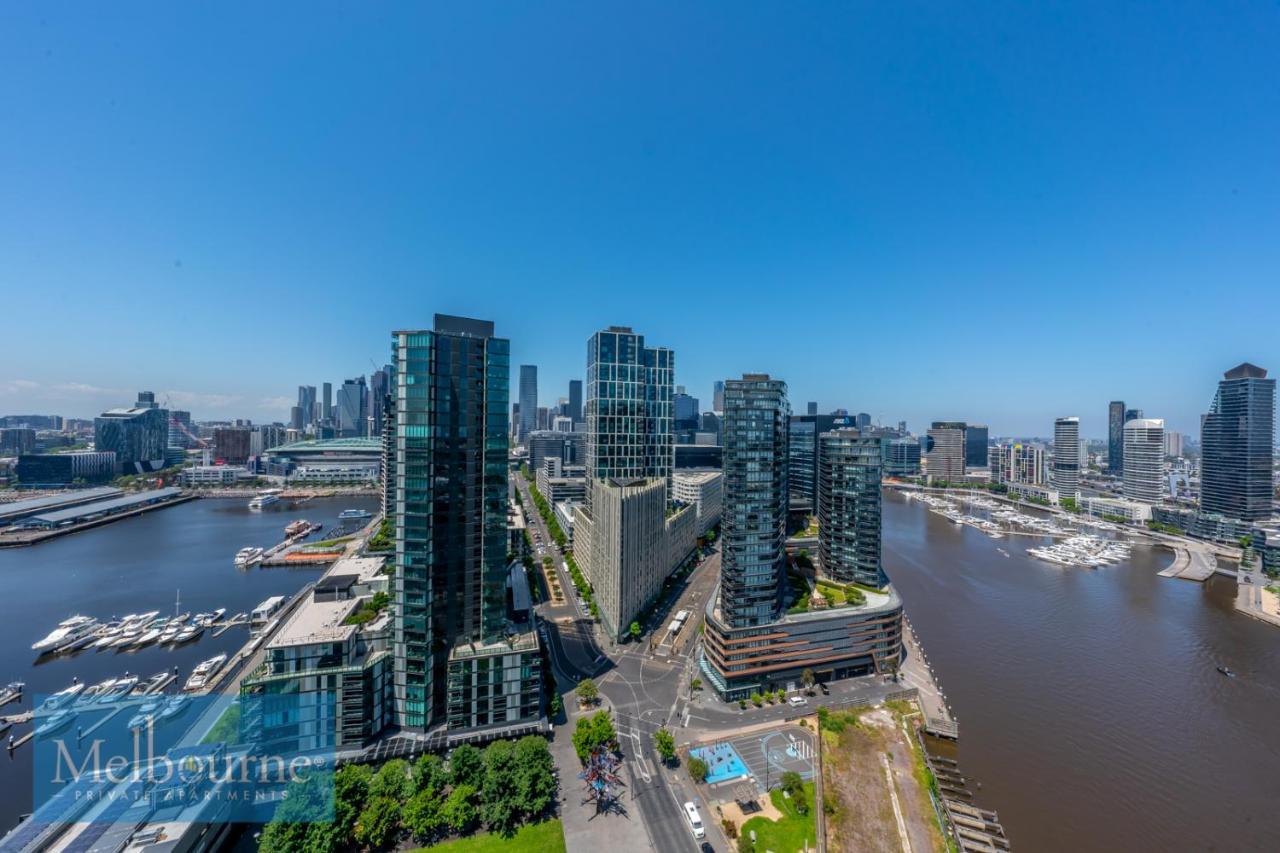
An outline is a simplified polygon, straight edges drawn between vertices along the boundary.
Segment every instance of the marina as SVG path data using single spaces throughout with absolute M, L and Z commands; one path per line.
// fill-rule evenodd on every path
M 286 526 L 300 517 L 290 497 L 263 510 L 249 511 L 246 498 L 202 499 L 45 543 L 37 549 L 0 549 L 0 570 L 12 588 L 23 588 L 22 608 L 0 621 L 0 683 L 24 681 L 21 699 L 1 709 L 0 726 L 16 716 L 2 737 L 18 741 L 31 733 L 29 710 L 76 683 L 79 691 L 137 673 L 144 684 L 154 672 L 178 673 L 165 691 L 179 691 L 197 664 L 225 652 L 228 663 L 215 675 L 219 684 L 230 678 L 244 649 L 255 639 L 249 635 L 248 613 L 272 596 L 292 597 L 314 577 L 314 569 L 284 572 L 237 571 L 230 557 L 239 546 L 267 547 L 280 541 Z M 31 750 L 14 749 L 0 767 L 0 831 L 12 827 L 20 815 L 31 811 Z M 42 655 L 30 648 L 65 620 L 78 615 L 96 619 L 104 633 L 86 647 Z M 326 529 L 339 527 L 338 513 L 353 507 L 377 508 L 377 497 L 317 497 L 307 502 L 306 518 Z M 140 627 L 122 624 L 130 614 L 152 621 L 167 620 L 156 640 L 140 646 L 116 645 L 127 629 L 136 642 Z M 161 642 L 168 621 L 189 612 L 180 629 Z M 202 632 L 195 624 L 198 614 L 213 614 L 223 609 Z M 175 610 L 175 589 L 181 589 L 181 607 Z

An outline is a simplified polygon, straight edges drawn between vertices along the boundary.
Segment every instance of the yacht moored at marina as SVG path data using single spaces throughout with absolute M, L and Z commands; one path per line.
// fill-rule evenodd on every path
M 236 554 L 234 560 L 234 565 L 238 568 L 243 568 L 252 564 L 262 557 L 264 550 L 260 547 L 251 546 L 240 549 Z
M 44 722 L 36 728 L 34 733 L 38 737 L 42 737 L 56 732 L 69 725 L 75 720 L 77 716 L 75 712 L 69 709 L 64 709 L 56 712 L 43 721 Z
M 220 654 L 197 665 L 186 682 L 183 689 L 189 692 L 197 691 L 204 688 L 227 660 L 227 654 Z
M 64 620 L 48 635 L 30 646 L 33 651 L 43 654 L 57 649 L 75 642 L 92 632 L 98 625 L 97 620 L 91 617 L 80 615 L 76 615 Z
M 372 518 L 372 513 L 366 510 L 360 509 L 348 509 L 340 512 L 338 517 L 340 521 L 353 520 L 362 520 Z
M 48 696 L 36 710 L 36 714 L 49 713 L 69 704 L 85 689 L 85 684 L 78 682 L 70 686 Z

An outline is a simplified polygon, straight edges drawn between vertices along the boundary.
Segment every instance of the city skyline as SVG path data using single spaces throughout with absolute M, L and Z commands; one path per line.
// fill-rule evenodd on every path
M 382 363 L 384 330 L 438 311 L 492 319 L 512 341 L 512 364 L 537 364 L 550 401 L 581 373 L 582 339 L 614 323 L 640 328 L 683 354 L 676 381 L 709 402 L 713 381 L 760 369 L 786 378 L 794 396 L 924 428 L 932 419 L 988 423 L 994 434 L 1046 434 L 1059 415 L 1080 415 L 1083 435 L 1104 438 L 1107 401 L 1135 400 L 1174 430 L 1193 435 L 1225 365 L 1280 363 L 1274 343 L 1240 340 L 1239 305 L 1263 317 L 1280 309 L 1276 288 L 1280 93 L 1259 83 L 1280 73 L 1274 10 L 1150 9 L 1139 29 L 1125 10 L 1101 8 L 1070 20 L 1047 8 L 912 10 L 857 4 L 800 17 L 765 8 L 715 12 L 602 5 L 578 10 L 568 28 L 538 9 L 510 10 L 501 22 L 470 8 L 386 11 L 383 19 L 256 12 L 252 29 L 203 9 L 85 21 L 71 10 L 14 9 L 0 38 L 8 118 L 23 130 L 0 155 L 9 190 L 0 210 L 7 312 L 21 318 L 0 343 L 0 409 L 91 416 L 150 387 L 201 419 L 224 415 L 286 421 L 293 388 Z M 1011 305 L 1020 322 L 999 323 L 994 304 Z M 277 327 L 304 345 L 268 345 Z

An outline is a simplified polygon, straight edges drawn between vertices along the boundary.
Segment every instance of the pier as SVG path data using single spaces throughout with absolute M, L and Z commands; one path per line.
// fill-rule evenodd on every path
M 996 812 L 978 807 L 972 803 L 973 793 L 969 789 L 969 780 L 960 773 L 958 762 L 953 759 L 931 754 L 924 739 L 919 738 L 927 769 L 936 783 L 937 794 L 931 794 L 958 848 L 965 853 L 1004 853 L 1012 848 Z
M 1197 582 L 1204 582 L 1217 571 L 1216 558 L 1211 552 L 1193 545 L 1176 546 L 1174 562 L 1166 569 L 1160 572 L 1159 576 L 1175 578 Z
M 952 740 L 958 739 L 958 725 L 934 676 L 930 666 L 914 634 L 909 621 L 903 618 L 903 644 L 907 651 L 906 660 L 900 673 L 900 681 L 918 691 L 918 699 L 924 721 L 924 730 L 933 736 Z

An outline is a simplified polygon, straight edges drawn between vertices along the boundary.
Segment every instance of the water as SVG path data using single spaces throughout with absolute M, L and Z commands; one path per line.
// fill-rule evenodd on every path
M 884 560 L 960 724 L 959 758 L 964 772 L 983 783 L 975 801 L 998 811 L 1015 849 L 1041 851 L 1118 850 L 1275 850 L 1274 807 L 1280 788 L 1280 629 L 1234 612 L 1235 580 L 1216 576 L 1203 585 L 1156 576 L 1173 559 L 1170 551 L 1135 544 L 1129 561 L 1096 569 L 1064 568 L 1034 560 L 1023 549 L 1045 541 L 1017 535 L 994 540 L 969 527 L 958 528 L 921 505 L 886 490 L 884 505 Z M 1239 674 L 1230 679 L 1215 671 L 1220 664 Z
M 0 550 L 0 577 L 5 589 L 0 604 L 0 685 L 15 680 L 26 682 L 26 703 L 4 706 L 0 714 L 13 714 L 29 708 L 31 697 L 65 688 L 76 678 L 92 684 L 127 672 L 145 677 L 177 667 L 183 681 L 198 662 L 219 653 L 234 653 L 248 638 L 246 627 L 234 627 L 215 639 L 208 630 L 198 640 L 176 648 L 149 646 L 138 651 L 94 650 L 36 660 L 29 647 L 69 615 L 81 613 L 101 619 L 152 610 L 172 616 L 177 592 L 181 593 L 181 612 L 202 612 L 226 607 L 228 616 L 251 609 L 269 596 L 291 594 L 319 575 L 323 568 L 256 568 L 240 571 L 233 566 L 234 552 L 248 545 L 267 547 L 282 540 L 284 525 L 301 517 L 322 523 L 326 532 L 337 524 L 338 513 L 347 508 L 377 509 L 376 497 L 317 499 L 295 506 L 285 499 L 258 513 L 247 510 L 247 499 L 201 499 L 26 548 Z M 0 749 L 0 832 L 7 831 L 31 806 L 31 748 L 29 744 L 10 754 Z M 21 735 L 30 729 L 21 725 L 10 732 Z

